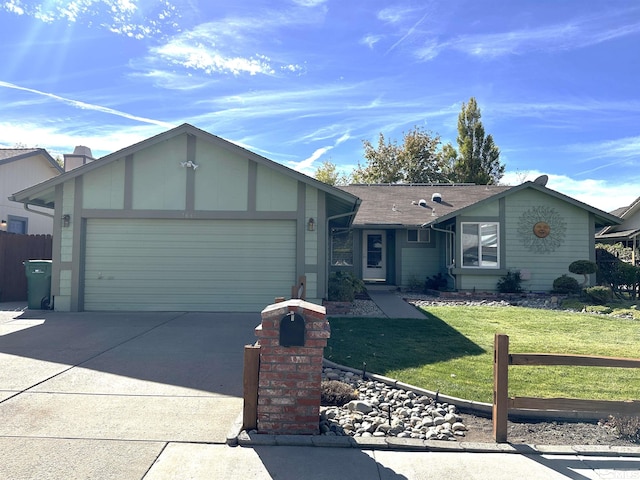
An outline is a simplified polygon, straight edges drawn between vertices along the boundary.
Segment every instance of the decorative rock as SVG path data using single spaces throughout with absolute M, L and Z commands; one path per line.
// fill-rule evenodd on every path
M 363 381 L 360 376 L 351 372 L 343 372 L 338 369 L 325 369 L 325 377 L 327 372 L 339 376 L 338 380 L 349 384 L 359 392 L 359 398 L 342 407 L 322 407 L 320 414 L 320 431 L 322 435 L 368 437 L 395 437 L 404 438 L 452 440 L 465 435 L 466 428 L 462 422 L 455 406 L 444 403 L 437 403 L 427 396 L 392 387 L 380 381 Z
M 360 412 L 366 414 L 370 413 L 373 409 L 372 405 L 366 402 L 358 400 L 353 400 L 347 404 L 347 410 Z

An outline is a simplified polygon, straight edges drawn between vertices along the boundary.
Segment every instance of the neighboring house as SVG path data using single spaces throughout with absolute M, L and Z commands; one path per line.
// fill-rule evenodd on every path
M 597 232 L 595 238 L 597 243 L 613 244 L 617 243 L 621 243 L 626 247 L 632 248 L 632 263 L 637 266 L 640 261 L 638 253 L 640 246 L 640 196 L 631 205 L 617 209 L 611 213 L 621 218 L 623 222 L 618 225 L 608 226 Z
M 44 210 L 45 215 L 38 213 L 39 209 L 27 210 L 20 204 L 11 201 L 7 198 L 17 191 L 39 183 L 62 174 L 62 169 L 46 150 L 39 148 L 14 148 L 12 149 L 0 149 L 0 229 L 11 233 L 28 234 L 52 234 L 53 228 L 53 220 L 50 211 Z
M 599 227 L 620 224 L 619 218 L 545 187 L 546 176 L 537 180 L 512 187 L 463 184 L 453 185 L 353 185 L 340 188 L 360 198 L 362 202 L 351 229 L 331 230 L 331 270 L 349 270 L 365 281 L 404 286 L 425 282 L 425 278 L 441 274 L 447 278 L 449 287 L 461 291 L 495 291 L 498 280 L 510 271 L 520 271 L 524 291 L 549 292 L 555 278 L 568 273 L 568 265 L 575 260 L 595 260 L 594 235 Z
M 289 298 L 300 277 L 306 278 L 306 299 L 318 303 L 326 294 L 328 267 L 327 229 L 348 228 L 360 202 L 356 196 L 313 179 L 192 126 L 186 124 L 99 159 L 83 158 L 73 164 L 79 166 L 57 177 L 14 194 L 13 200 L 29 205 L 48 208 L 55 212 L 53 250 L 52 292 L 55 309 L 63 311 L 104 310 L 193 311 L 260 311 L 280 296 Z

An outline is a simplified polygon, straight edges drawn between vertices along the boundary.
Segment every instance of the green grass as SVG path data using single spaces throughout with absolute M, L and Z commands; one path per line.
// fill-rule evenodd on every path
M 330 318 L 331 334 L 324 356 L 337 363 L 360 369 L 366 361 L 366 371 L 391 377 L 419 387 L 470 400 L 491 402 L 493 383 L 493 342 L 495 333 L 504 333 L 510 336 L 510 352 L 515 353 L 571 353 L 633 358 L 640 358 L 640 321 L 559 311 L 511 307 L 430 307 L 425 320 L 369 318 Z M 552 367 L 510 366 L 509 371 L 509 392 L 510 396 L 557 397 L 616 400 L 640 399 L 640 369 L 626 369 L 590 367 Z

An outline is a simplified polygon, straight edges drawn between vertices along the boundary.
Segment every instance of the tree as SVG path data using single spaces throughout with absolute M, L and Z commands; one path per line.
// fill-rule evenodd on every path
M 494 143 L 492 135 L 486 135 L 481 119 L 481 112 L 474 97 L 470 97 L 468 104 L 463 103 L 458 119 L 458 151 L 454 158 L 451 154 L 449 157 L 452 162 L 453 178 L 458 182 L 464 182 L 480 184 L 497 184 L 504 174 L 505 167 L 499 160 L 500 153 L 499 149 Z
M 348 185 L 350 182 L 349 176 L 345 174 L 337 172 L 337 166 L 330 161 L 325 160 L 320 167 L 318 167 L 314 175 L 314 178 L 324 183 L 331 185 Z
M 367 161 L 365 166 L 359 165 L 353 173 L 353 182 L 358 183 L 433 183 L 447 181 L 448 165 L 439 149 L 441 142 L 439 135 L 434 135 L 415 126 L 414 129 L 404 134 L 402 145 L 386 140 L 383 133 L 379 134 L 377 147 L 367 140 L 363 141 L 364 151 L 364 156 Z

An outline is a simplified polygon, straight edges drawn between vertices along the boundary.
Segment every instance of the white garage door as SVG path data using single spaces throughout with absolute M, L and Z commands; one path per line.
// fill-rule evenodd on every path
M 88 311 L 105 310 L 188 311 L 236 311 L 259 312 L 278 296 L 288 296 L 295 281 L 295 221 L 193 220 L 156 220 L 88 219 L 86 229 L 85 258 L 84 309 Z

